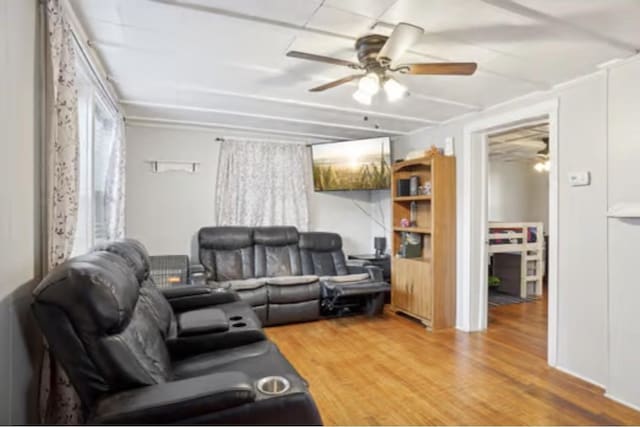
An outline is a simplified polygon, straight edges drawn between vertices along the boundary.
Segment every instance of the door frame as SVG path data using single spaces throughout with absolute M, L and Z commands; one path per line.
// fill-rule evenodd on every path
M 548 256 L 549 260 L 548 279 L 548 349 L 547 360 L 549 365 L 557 366 L 558 304 L 558 171 L 559 158 L 558 147 L 558 120 L 559 100 L 555 98 L 523 108 L 488 116 L 470 123 L 464 127 L 463 136 L 462 193 L 462 202 L 461 252 L 458 277 L 459 301 L 458 306 L 460 310 L 458 328 L 468 332 L 485 330 L 487 326 L 488 307 L 487 302 L 487 266 L 488 188 L 488 154 L 487 135 L 494 132 L 515 128 L 539 119 L 547 119 L 549 124 L 549 151 L 551 162 L 551 168 L 549 172 L 549 245 Z

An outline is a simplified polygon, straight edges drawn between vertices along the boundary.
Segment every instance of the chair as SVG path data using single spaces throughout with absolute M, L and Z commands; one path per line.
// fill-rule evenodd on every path
M 237 292 L 241 299 L 251 306 L 262 323 L 266 323 L 267 317 L 267 296 L 266 281 L 255 277 L 255 257 L 253 235 L 253 229 L 245 227 L 205 227 L 199 231 L 198 235 L 200 263 L 205 267 L 207 282 L 214 287 L 230 288 Z
M 158 289 L 150 273 L 149 257 L 145 247 L 139 241 L 132 239 L 125 239 L 99 244 L 92 251 L 104 251 L 116 254 L 122 258 L 134 274 L 139 285 L 142 298 L 147 299 L 155 317 L 164 333 L 173 356 L 189 355 L 195 351 L 202 352 L 238 346 L 267 339 L 261 328 L 261 323 L 249 306 L 241 301 L 234 292 L 223 289 L 213 289 L 207 286 L 177 285 L 167 288 Z
M 347 312 L 364 306 L 364 312 L 370 315 L 381 314 L 384 306 L 384 294 L 390 290 L 390 285 L 383 280 L 382 271 L 379 267 L 359 262 L 352 262 L 348 263 L 342 250 L 342 240 L 339 234 L 324 232 L 307 232 L 300 234 L 299 243 L 303 274 L 314 274 L 320 277 L 323 297 L 323 307 L 326 314 Z
M 317 320 L 320 315 L 320 302 L 321 294 L 319 281 L 317 275 L 302 275 L 301 259 L 298 246 L 299 234 L 296 228 L 284 226 L 280 227 L 256 227 L 253 232 L 256 266 L 255 271 L 256 277 L 261 277 L 266 281 L 268 300 L 267 324 L 272 325 Z
M 156 308 L 145 293 L 132 269 L 122 257 L 111 252 L 99 251 L 74 258 L 55 268 L 34 290 L 33 312 L 53 354 L 65 370 L 82 401 L 84 413 L 89 423 L 142 424 L 178 423 L 183 424 L 321 424 L 320 416 L 304 381 L 271 342 L 263 341 L 213 352 L 200 353 L 178 360 L 173 358 L 167 344 L 167 326 L 158 321 Z M 273 394 L 271 381 L 278 381 L 280 392 Z

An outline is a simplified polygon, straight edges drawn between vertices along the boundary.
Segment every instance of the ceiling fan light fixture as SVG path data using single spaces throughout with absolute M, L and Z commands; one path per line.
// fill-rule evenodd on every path
M 375 95 L 380 89 L 380 78 L 377 74 L 373 72 L 369 72 L 359 80 L 358 90 L 366 93 L 371 96 Z
M 372 100 L 372 96 L 371 94 L 366 92 L 359 88 L 353 95 L 353 99 L 354 99 L 361 104 L 366 105 L 371 105 Z
M 407 91 L 407 87 L 401 84 L 396 80 L 390 77 L 384 82 L 383 88 L 386 94 L 388 102 L 394 102 L 399 100 L 403 98 Z

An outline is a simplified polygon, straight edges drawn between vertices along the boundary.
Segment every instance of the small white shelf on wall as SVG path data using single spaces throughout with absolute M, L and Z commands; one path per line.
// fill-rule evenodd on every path
M 618 203 L 613 206 L 608 210 L 607 215 L 610 218 L 640 218 L 640 203 Z
M 174 161 L 152 160 L 145 161 L 150 165 L 152 173 L 180 172 L 187 173 L 197 173 L 199 169 L 200 163 L 192 161 Z

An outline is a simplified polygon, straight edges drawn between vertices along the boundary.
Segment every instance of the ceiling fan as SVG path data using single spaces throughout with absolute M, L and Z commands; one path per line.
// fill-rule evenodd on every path
M 361 37 L 356 40 L 355 47 L 359 63 L 325 56 L 296 51 L 287 52 L 288 57 L 327 63 L 351 68 L 360 72 L 310 89 L 311 92 L 320 92 L 359 79 L 358 89 L 353 96 L 358 102 L 369 105 L 374 95 L 383 88 L 390 102 L 397 101 L 405 95 L 407 89 L 389 74 L 396 72 L 413 75 L 470 75 L 474 73 L 477 67 L 477 63 L 417 63 L 394 65 L 404 52 L 417 42 L 424 33 L 423 28 L 406 23 L 398 23 L 389 37 L 376 34 L 372 34 Z

